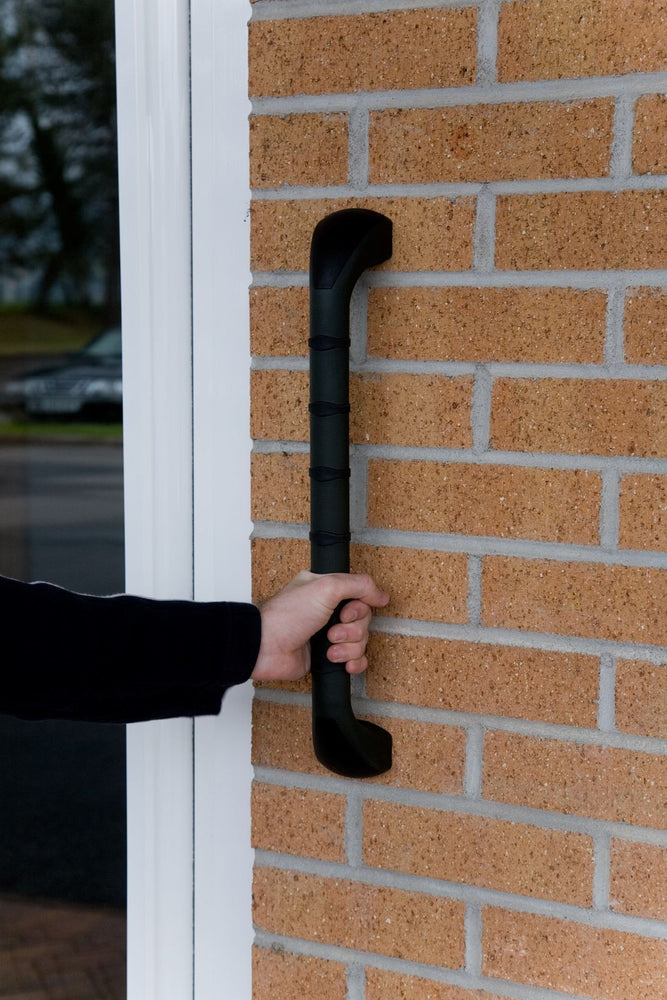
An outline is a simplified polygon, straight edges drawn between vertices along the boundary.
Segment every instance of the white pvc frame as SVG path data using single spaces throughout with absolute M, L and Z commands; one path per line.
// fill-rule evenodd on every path
M 248 328 L 249 240 L 248 230 L 246 2 L 239 0 L 116 0 L 121 245 L 124 357 L 126 590 L 157 598 L 250 599 Z M 150 723 L 128 727 L 128 1000 L 250 999 L 252 930 L 250 903 L 252 858 L 250 847 L 250 692 L 247 685 L 227 695 L 221 718 Z

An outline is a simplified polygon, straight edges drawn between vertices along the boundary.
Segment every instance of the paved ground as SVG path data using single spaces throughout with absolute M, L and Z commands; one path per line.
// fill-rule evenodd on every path
M 48 903 L 40 903 L 0 896 L 0 1000 L 124 1000 L 126 995 L 125 980 L 125 914 L 117 910 Z

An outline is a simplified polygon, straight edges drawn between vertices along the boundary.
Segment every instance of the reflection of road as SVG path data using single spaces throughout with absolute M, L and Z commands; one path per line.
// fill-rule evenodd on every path
M 119 446 L 82 444 L 0 445 L 0 572 L 23 579 L 43 579 L 90 593 L 107 593 L 121 590 L 123 586 L 122 453 Z
M 125 882 L 124 728 L 55 722 L 29 723 L 0 717 L 0 889 L 46 897 L 98 902 L 123 903 Z M 121 448 L 107 445 L 10 445 L 0 445 L 0 573 L 27 580 L 44 579 L 88 593 L 115 593 L 123 588 L 123 546 Z M 95 671 L 95 649 L 90 650 L 90 670 Z M 21 669 L 21 664 L 2 663 L 2 669 Z M 26 623 L 26 640 L 28 644 L 30 623 Z

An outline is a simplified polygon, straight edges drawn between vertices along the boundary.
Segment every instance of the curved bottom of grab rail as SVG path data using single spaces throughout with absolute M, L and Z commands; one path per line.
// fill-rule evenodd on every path
M 355 727 L 361 728 L 361 733 L 346 732 L 345 727 L 340 725 L 340 720 L 328 719 L 319 719 L 313 726 L 313 743 L 316 756 L 319 762 L 333 772 L 349 778 L 365 778 L 378 775 L 390 769 L 392 762 L 392 739 L 390 734 L 382 728 L 364 720 L 355 720 Z
M 318 761 L 333 772 L 349 778 L 364 778 L 378 775 L 390 769 L 392 762 L 392 738 L 389 732 L 379 726 L 364 720 L 357 719 L 353 713 L 350 700 L 350 679 L 348 674 L 339 668 L 333 671 L 314 672 L 312 676 L 313 692 L 313 746 Z

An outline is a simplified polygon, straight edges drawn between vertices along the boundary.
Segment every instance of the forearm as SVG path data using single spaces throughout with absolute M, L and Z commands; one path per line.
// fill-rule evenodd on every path
M 218 713 L 225 689 L 248 679 L 254 666 L 260 642 L 260 615 L 252 604 L 155 601 L 127 596 L 100 598 L 75 594 L 46 584 L 24 584 L 0 577 L 0 598 L 3 657 L 3 667 L 0 685 L 0 711 L 26 718 L 63 718 L 118 722 Z

